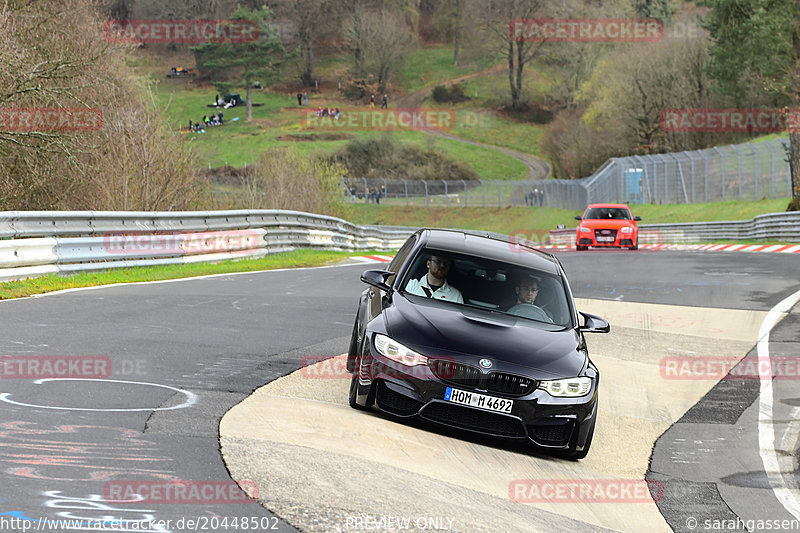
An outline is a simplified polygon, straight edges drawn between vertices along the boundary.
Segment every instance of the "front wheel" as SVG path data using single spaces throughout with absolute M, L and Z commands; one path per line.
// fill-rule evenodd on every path
M 576 245 L 576 251 L 584 251 L 588 249 L 588 247 L 584 246 Z
M 363 393 L 362 386 L 360 383 L 360 375 L 365 351 L 369 354 L 369 345 L 365 334 L 365 337 L 360 354 L 355 357 L 350 384 L 348 400 L 351 407 L 358 410 L 369 410 L 374 402 L 374 393 L 370 384 L 365 402 L 365 405 L 361 405 L 358 401 L 359 393 Z

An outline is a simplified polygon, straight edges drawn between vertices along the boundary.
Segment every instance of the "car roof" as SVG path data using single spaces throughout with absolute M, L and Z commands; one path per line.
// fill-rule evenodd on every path
M 629 206 L 625 204 L 602 203 L 596 204 L 591 204 L 587 206 L 587 209 L 592 208 L 621 208 L 625 209 L 630 210 Z
M 422 243 L 425 247 L 491 259 L 526 267 L 535 268 L 549 273 L 558 274 L 559 270 L 554 256 L 517 239 L 502 234 L 484 231 L 464 230 L 420 229 Z

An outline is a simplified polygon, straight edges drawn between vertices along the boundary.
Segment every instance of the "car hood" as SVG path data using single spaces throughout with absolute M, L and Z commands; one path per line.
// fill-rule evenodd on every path
M 578 376 L 585 365 L 587 357 L 585 352 L 577 350 L 582 341 L 576 330 L 570 328 L 558 330 L 558 327 L 500 313 L 435 301 L 421 297 L 406 297 L 398 293 L 393 297 L 393 302 L 383 313 L 387 333 L 397 341 L 426 356 L 453 357 L 463 362 L 477 366 L 480 359 L 487 358 L 496 363 L 496 370 L 513 372 L 522 370 L 538 379 L 549 379 Z

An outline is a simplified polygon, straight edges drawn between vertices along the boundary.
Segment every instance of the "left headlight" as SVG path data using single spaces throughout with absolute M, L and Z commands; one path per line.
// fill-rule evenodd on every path
M 427 365 L 428 358 L 410 349 L 390 338 L 381 334 L 376 334 L 374 341 L 377 351 L 382 355 L 392 360 L 408 366 Z
M 624 226 L 626 227 L 622 227 L 620 231 L 622 233 L 628 234 L 633 232 L 633 228 L 629 226 Z
M 591 389 L 592 380 L 586 376 L 566 379 L 541 381 L 538 388 L 544 390 L 554 397 L 578 397 L 586 395 Z
M 591 233 L 592 231 L 590 228 L 582 226 L 581 227 L 580 225 L 579 230 L 581 233 Z

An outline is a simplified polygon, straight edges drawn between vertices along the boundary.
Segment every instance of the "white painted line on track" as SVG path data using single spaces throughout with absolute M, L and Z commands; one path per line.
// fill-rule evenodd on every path
M 194 393 L 167 385 L 153 383 L 108 379 L 61 378 L 47 378 L 34 381 L 33 384 L 40 384 L 53 381 L 76 381 L 110 383 L 116 383 L 140 385 L 163 388 L 171 390 L 184 395 L 187 398 L 182 403 L 174 406 L 168 407 L 136 408 L 83 408 L 73 407 L 51 406 L 24 403 L 11 400 L 9 393 L 0 393 L 0 401 L 19 406 L 44 409 L 78 411 L 115 412 L 163 411 L 180 409 L 192 406 L 198 401 L 198 397 Z
M 300 271 L 322 269 L 337 268 L 354 266 L 354 263 L 339 263 L 339 264 L 308 267 L 293 267 L 274 269 L 234 272 L 204 275 L 188 277 L 136 282 L 127 282 L 88 286 L 86 287 L 77 287 L 16 298 L 0 299 L 0 303 L 19 301 L 81 291 L 105 289 L 111 287 L 119 287 L 145 285 L 159 284 L 200 280 L 229 276 L 236 276 L 250 274 L 260 274 L 272 272 Z
M 773 388 L 772 369 L 769 351 L 769 336 L 771 331 L 783 314 L 788 313 L 800 300 L 800 290 L 780 302 L 770 310 L 762 323 L 759 331 L 757 348 L 760 384 L 758 432 L 759 446 L 759 451 L 769 483 L 776 497 L 783 507 L 798 520 L 800 520 L 800 502 L 789 486 L 782 470 L 775 447 L 775 432 L 773 418 Z

